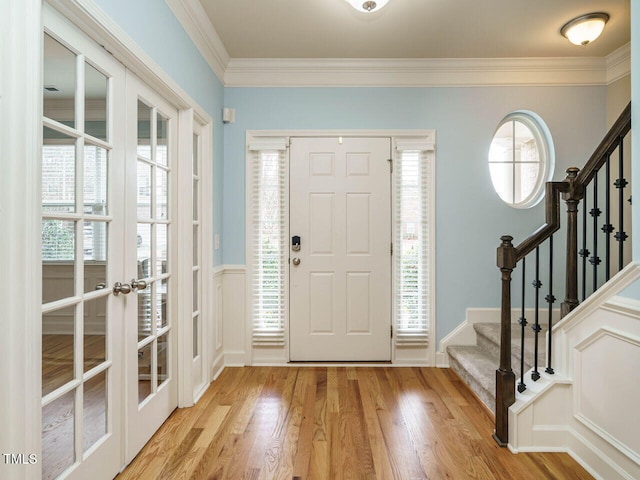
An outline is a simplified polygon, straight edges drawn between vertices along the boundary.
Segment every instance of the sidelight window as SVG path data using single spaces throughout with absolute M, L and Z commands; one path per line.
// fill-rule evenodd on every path
M 433 154 L 433 145 L 423 142 L 397 140 L 395 144 L 394 175 L 394 278 L 394 304 L 395 336 L 397 345 L 427 345 L 429 340 L 430 320 L 429 316 L 431 299 L 429 293 L 430 286 L 429 253 L 431 248 L 429 214 L 431 194 L 431 170 Z
M 285 272 L 286 264 L 285 251 L 286 165 L 285 161 L 286 143 L 284 139 L 270 139 L 268 143 L 249 145 L 252 155 L 251 189 L 252 195 L 252 231 L 250 237 L 252 242 L 251 263 L 252 270 L 253 322 L 253 330 L 252 341 L 254 345 L 284 345 L 285 291 Z

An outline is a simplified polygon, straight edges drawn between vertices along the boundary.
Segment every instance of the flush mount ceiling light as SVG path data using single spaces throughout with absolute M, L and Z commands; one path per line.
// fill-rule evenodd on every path
M 382 8 L 388 3 L 388 0 L 346 0 L 352 7 L 361 12 L 368 13 L 380 10 Z
M 597 13 L 592 13 L 580 16 L 570 21 L 563 26 L 560 33 L 567 38 L 572 43 L 576 45 L 587 45 L 599 37 L 603 30 L 606 23 L 609 19 L 609 14 L 599 12 Z

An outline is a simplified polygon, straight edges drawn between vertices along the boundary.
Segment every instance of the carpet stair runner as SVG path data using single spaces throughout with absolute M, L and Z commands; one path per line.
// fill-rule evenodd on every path
M 477 323 L 473 325 L 476 335 L 476 345 L 451 345 L 447 347 L 451 367 L 460 376 L 491 411 L 495 413 L 495 372 L 499 365 L 500 337 L 500 323 Z M 512 325 L 512 368 L 516 376 L 516 384 L 520 381 L 520 350 L 521 328 L 517 325 Z M 525 374 L 534 367 L 534 334 L 530 327 L 527 326 L 525 336 L 525 359 L 524 368 Z M 546 338 L 547 328 L 541 325 L 541 329 L 539 336 L 538 370 L 543 373 L 546 363 Z M 525 383 L 531 382 L 530 376 L 525 375 Z

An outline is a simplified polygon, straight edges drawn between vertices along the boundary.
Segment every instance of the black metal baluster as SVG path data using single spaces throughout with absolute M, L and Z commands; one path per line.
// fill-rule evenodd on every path
M 597 254 L 597 248 L 598 226 L 597 228 L 598 218 L 601 213 L 600 209 L 598 207 L 598 172 L 596 171 L 594 176 L 593 183 L 594 196 L 593 203 L 593 207 L 590 212 L 593 219 L 593 254 L 589 261 L 593 268 L 593 293 L 598 289 L 597 280 L 597 269 L 601 261 Z
M 553 305 L 556 299 L 553 293 L 553 234 L 549 238 L 549 292 L 545 299 L 548 304 L 548 329 L 547 360 L 547 365 L 545 372 L 549 374 L 554 374 L 554 371 L 552 367 L 552 321 Z M 536 356 L 537 358 L 537 351 Z
M 607 154 L 606 159 L 606 188 L 605 211 L 605 224 L 601 227 L 606 236 L 605 239 L 606 243 L 605 248 L 605 276 L 607 282 L 610 277 L 610 247 L 611 233 L 613 232 L 614 228 L 610 221 L 610 188 L 611 184 L 610 179 L 610 154 Z
M 539 247 L 536 247 L 535 254 L 535 279 L 532 284 L 536 290 L 535 301 L 534 320 L 535 318 L 534 324 L 532 328 L 535 333 L 534 338 L 534 369 L 531 375 L 532 380 L 536 381 L 540 378 L 540 374 L 538 370 L 538 361 L 539 339 L 539 333 L 541 330 L 539 323 L 539 291 L 542 284 L 539 279 Z
M 590 252 L 587 248 L 587 189 L 585 188 L 583 195 L 583 203 L 582 238 L 582 248 L 579 252 L 579 254 L 582 258 L 582 301 L 586 300 L 586 283 L 587 261 Z
M 624 197 L 624 189 L 628 183 L 624 177 L 623 150 L 624 137 L 620 136 L 619 139 L 618 149 L 619 157 L 619 177 L 614 184 L 619 191 L 619 229 L 614 237 L 619 243 L 619 253 L 618 257 L 619 270 L 622 270 L 623 266 L 623 248 L 624 242 L 628 237 L 624 230 L 624 217 L 623 213 Z
M 525 328 L 527 324 L 527 321 L 525 317 L 525 290 L 526 280 L 525 263 L 526 257 L 522 259 L 522 299 L 521 316 L 519 319 L 519 323 L 521 327 L 521 358 L 520 362 L 521 376 L 520 382 L 518 383 L 517 388 L 518 392 L 523 393 L 526 389 L 526 385 L 524 382 L 524 358 L 525 354 L 524 350 L 525 336 Z

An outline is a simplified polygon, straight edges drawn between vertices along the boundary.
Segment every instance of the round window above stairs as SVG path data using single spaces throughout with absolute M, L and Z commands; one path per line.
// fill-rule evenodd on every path
M 491 179 L 497 194 L 507 204 L 515 208 L 528 208 L 537 204 L 544 197 L 545 183 L 552 178 L 554 166 L 554 150 L 551 135 L 544 121 L 535 113 L 527 111 L 516 111 L 507 115 L 499 124 L 494 134 L 489 151 L 488 160 Z

